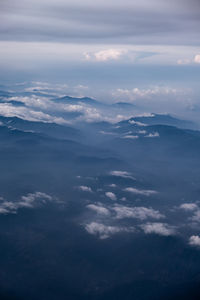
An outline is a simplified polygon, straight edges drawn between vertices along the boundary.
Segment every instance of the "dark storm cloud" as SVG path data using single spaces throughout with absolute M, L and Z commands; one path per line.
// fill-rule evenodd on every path
M 26 1 L 22 0 L 16 1 L 4 0 L 0 2 L 0 34 L 1 40 L 34 41 L 51 41 L 85 43 L 131 43 L 182 44 L 197 44 L 200 37 L 198 28 L 200 27 L 200 8 L 199 1 L 193 0 L 194 1 L 178 0 L 165 2 L 161 0 L 139 1 L 134 1 L 126 0 L 122 2 L 118 0 L 98 1 L 93 2 L 89 0 L 79 1 L 47 0 L 30 0 Z

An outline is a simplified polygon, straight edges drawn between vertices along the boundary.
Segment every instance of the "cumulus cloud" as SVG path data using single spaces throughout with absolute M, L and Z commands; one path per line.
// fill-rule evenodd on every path
M 109 187 L 116 188 L 118 186 L 115 184 L 112 184 L 108 185 Z
M 186 65 L 195 63 L 198 64 L 200 63 L 200 54 L 196 54 L 198 55 L 195 55 L 193 59 L 183 58 L 185 59 L 179 59 L 177 62 L 177 64 L 182 65 Z
M 20 200 L 14 202 L 3 200 L 5 199 L 0 199 L 0 212 L 1 214 L 16 213 L 18 209 L 23 208 L 33 208 L 39 205 L 45 204 L 53 200 L 52 196 L 42 192 L 37 192 L 33 193 L 30 193 L 25 196 L 22 196 Z
M 189 243 L 191 246 L 195 246 L 200 247 L 200 237 L 196 235 L 194 235 L 189 238 Z
M 139 207 L 131 207 L 119 205 L 117 205 L 112 209 L 115 211 L 117 220 L 118 219 L 129 218 L 133 218 L 141 220 L 144 220 L 148 218 L 157 219 L 159 219 L 164 218 L 164 214 L 163 216 L 158 210 L 151 209 L 153 208 Z
M 52 201 L 52 197 L 51 196 L 41 192 L 36 192 L 34 193 L 29 193 L 28 195 L 24 196 L 21 197 L 21 201 L 20 201 L 17 203 L 18 207 L 34 207 L 35 204 L 38 200 L 41 203 L 46 203 L 48 201 Z
M 198 222 L 196 223 L 200 222 L 200 210 L 197 210 L 197 212 L 196 210 L 194 214 L 191 218 L 191 220 L 194 222 Z
M 85 228 L 87 232 L 100 238 L 101 239 L 105 239 L 110 237 L 111 235 L 122 232 L 134 232 L 134 228 L 132 227 L 126 228 L 128 227 L 114 226 L 110 226 L 95 222 L 93 222 L 91 223 L 86 225 Z
M 180 208 L 186 211 L 193 211 L 197 209 L 198 209 L 198 208 L 197 204 L 193 203 L 184 203 L 180 205 Z
M 154 133 L 150 133 L 144 137 L 151 138 L 155 138 L 160 136 L 158 132 L 152 132 Z
M 86 186 L 82 185 L 78 187 L 78 189 L 84 192 L 90 192 L 91 194 L 92 190 L 91 187 Z
M 90 210 L 94 211 L 99 214 L 101 215 L 108 216 L 110 215 L 110 213 L 108 209 L 104 207 L 99 204 L 99 205 L 94 204 L 91 204 L 87 205 L 87 208 L 91 209 Z
M 156 87 L 145 89 L 136 88 L 130 89 L 120 89 L 120 88 L 113 92 L 113 96 L 119 98 L 125 97 L 125 99 L 133 101 L 141 98 L 142 99 L 148 99 L 152 97 L 159 96 L 165 96 L 181 94 L 179 93 L 182 92 L 177 89 L 168 87 L 164 87 L 154 86 Z
M 99 62 L 104 62 L 110 60 L 116 60 L 120 59 L 121 56 L 127 52 L 125 49 L 105 49 L 107 50 L 103 50 L 93 53 L 84 53 L 85 59 L 88 60 L 95 60 Z
M 174 235 L 175 233 L 175 229 L 167 224 L 163 223 L 148 223 L 140 226 L 146 234 L 156 234 L 166 236 Z
M 118 200 L 117 199 L 116 195 L 112 192 L 106 192 L 105 195 L 109 198 L 114 201 Z
M 135 179 L 131 174 L 130 172 L 124 171 L 119 171 L 115 170 L 117 171 L 112 171 L 111 170 L 110 175 L 118 177 L 127 178 L 135 180 Z
M 195 55 L 194 60 L 195 63 L 199 64 L 200 62 L 200 54 L 196 54 L 198 55 Z
M 124 191 L 139 195 L 149 196 L 157 194 L 159 192 L 152 190 L 141 190 L 136 188 L 130 187 L 128 187 L 124 189 Z

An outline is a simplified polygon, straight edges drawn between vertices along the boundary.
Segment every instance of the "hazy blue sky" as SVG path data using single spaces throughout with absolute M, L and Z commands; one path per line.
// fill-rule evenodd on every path
M 199 90 L 200 66 L 200 4 L 198 0 L 113 0 L 78 0 L 0 0 L 0 63 L 1 73 L 0 78 L 2 83 L 28 81 L 35 80 L 40 81 L 61 82 L 71 86 L 83 86 L 82 93 L 101 98 L 122 98 L 133 102 L 138 93 L 135 89 L 140 89 L 139 94 L 158 95 L 160 90 L 169 97 L 177 92 L 177 97 L 186 99 L 190 101 L 197 102 Z

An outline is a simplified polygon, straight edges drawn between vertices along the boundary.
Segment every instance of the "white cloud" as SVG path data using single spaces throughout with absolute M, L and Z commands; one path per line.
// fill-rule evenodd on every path
M 91 187 L 85 186 L 81 185 L 83 186 L 79 186 L 78 189 L 85 192 L 90 192 L 91 194 L 92 190 Z
M 147 126 L 147 124 L 144 124 L 144 123 L 133 120 L 129 120 L 129 124 L 140 126 Z
M 153 132 L 155 133 L 150 133 L 144 137 L 150 138 L 160 137 L 158 136 L 160 136 L 158 132 Z
M 116 195 L 112 192 L 106 192 L 105 195 L 109 198 L 114 201 L 118 200 L 117 199 Z
M 195 246 L 200 247 L 200 237 L 196 235 L 194 235 L 189 238 L 189 243 L 191 246 Z
M 200 63 L 200 54 L 197 54 L 194 58 L 194 62 L 198 64 Z
M 88 209 L 92 210 L 101 215 L 108 216 L 110 215 L 110 213 L 108 209 L 100 205 L 90 204 L 86 206 L 88 207 L 86 208 L 90 208 Z
M 21 197 L 21 201 L 17 203 L 18 207 L 33 207 L 38 199 L 41 203 L 46 203 L 47 201 L 51 201 L 52 199 L 52 197 L 51 196 L 41 192 L 36 192 L 34 193 L 29 193 L 28 195 L 24 196 Z
M 165 98 L 171 96 L 177 96 L 183 94 L 183 90 L 180 90 L 178 89 L 165 86 L 161 87 L 160 86 L 156 86 L 154 87 L 145 89 L 137 88 L 138 87 L 131 89 L 123 89 L 119 88 L 112 92 L 112 95 L 114 98 L 121 99 L 123 98 L 124 100 L 132 102 L 138 100 L 148 100 L 160 97 Z
M 186 211 L 193 211 L 199 208 L 198 207 L 195 203 L 184 203 L 180 205 L 180 208 Z
M 134 194 L 135 194 L 147 196 L 154 195 L 158 193 L 157 191 L 151 190 L 140 190 L 136 188 L 130 187 L 128 187 L 123 190 Z
M 135 180 L 135 179 L 131 174 L 130 172 L 124 171 L 112 171 L 111 170 L 110 175 L 118 177 L 127 178 Z
M 91 53 L 84 53 L 85 59 L 88 60 L 95 60 L 100 62 L 104 62 L 110 60 L 119 60 L 121 56 L 127 52 L 125 49 L 105 49 L 107 50 L 102 50 L 97 52 Z
M 23 208 L 33 208 L 39 205 L 44 204 L 48 202 L 53 200 L 52 196 L 49 195 L 45 193 L 40 192 L 36 192 L 34 193 L 30 193 L 25 196 L 22 196 L 20 200 L 15 202 L 7 201 L 3 199 L 1 199 L 0 206 L 0 212 L 1 214 L 16 213 L 18 209 Z
M 195 222 L 200 222 L 200 210 L 197 210 L 191 218 L 192 221 Z
M 138 133 L 141 134 L 146 134 L 147 133 L 146 130 L 139 130 Z
M 163 223 L 148 223 L 140 226 L 146 234 L 152 234 L 152 233 L 160 235 L 167 236 L 173 235 L 175 234 L 175 230 L 167 224 Z
M 87 232 L 93 235 L 95 235 L 99 237 L 100 239 L 104 239 L 108 238 L 112 235 L 121 232 L 134 232 L 134 228 L 132 227 L 127 228 L 127 227 L 112 226 L 108 226 L 100 223 L 94 222 L 91 223 L 86 225 L 85 228 Z
M 33 121 L 52 122 L 60 124 L 67 124 L 70 123 L 61 117 L 59 117 L 53 116 L 47 113 L 45 113 L 41 111 L 37 111 L 33 109 L 31 109 L 27 107 L 17 107 L 12 105 L 8 103 L 1 103 L 0 105 L 0 109 L 1 115 L 5 116 L 6 117 L 13 117 L 15 116 L 26 120 Z
M 200 54 L 196 54 L 198 55 L 195 55 L 193 59 L 185 59 L 187 58 L 183 59 L 179 59 L 177 62 L 177 64 L 181 65 L 185 65 L 194 63 L 199 64 L 200 62 Z
M 151 209 L 153 208 L 139 207 L 129 207 L 120 205 L 116 205 L 113 209 L 115 211 L 117 220 L 118 219 L 129 218 L 133 218 L 141 220 L 144 220 L 148 218 L 157 219 L 159 219 L 164 218 L 164 214 L 163 216 L 158 210 Z
M 108 185 L 109 187 L 116 188 L 118 186 L 115 184 L 112 184 Z
M 126 135 L 121 138 L 128 139 L 137 139 L 140 137 L 136 135 Z
M 0 214 L 4 214 L 11 213 L 11 211 L 10 211 L 6 208 L 2 206 L 0 206 Z

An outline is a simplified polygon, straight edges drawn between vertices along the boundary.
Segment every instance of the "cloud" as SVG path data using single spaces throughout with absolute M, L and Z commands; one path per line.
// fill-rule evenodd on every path
M 185 59 L 187 58 L 183 59 L 179 59 L 177 62 L 177 64 L 182 65 L 186 65 L 195 63 L 198 64 L 200 63 L 200 54 L 196 54 L 198 55 L 195 55 L 193 59 Z
M 80 43 L 84 44 L 87 42 L 100 44 L 105 43 L 118 43 L 131 44 L 136 43 L 143 44 L 147 43 L 152 44 L 177 44 L 181 45 L 195 43 L 198 39 L 199 17 L 199 4 L 195 1 L 190 2 L 175 0 L 173 3 L 162 0 L 134 1 L 125 0 L 122 5 L 122 1 L 116 0 L 113 6 L 113 1 L 97 0 L 95 3 L 88 0 L 84 0 L 83 2 L 70 0 L 66 1 L 60 0 L 43 1 L 35 0 L 28 1 L 19 0 L 15 2 L 9 0 L 0 2 L 0 10 L 1 28 L 0 33 L 2 40 L 35 41 L 58 41 L 68 43 Z
M 78 189 L 84 192 L 88 192 L 92 193 L 92 191 L 91 187 L 85 186 L 81 185 L 83 186 L 79 186 Z
M 124 189 L 124 191 L 129 192 L 135 194 L 147 196 L 154 195 L 158 193 L 157 191 L 151 190 L 140 190 L 136 188 L 130 187 L 128 187 Z
M 18 207 L 34 207 L 35 204 L 39 201 L 41 203 L 46 203 L 48 201 L 52 201 L 52 197 L 51 196 L 41 192 L 36 192 L 34 193 L 29 193 L 28 195 L 24 196 L 21 197 L 21 202 L 20 200 L 17 204 Z
M 95 235 L 101 239 L 105 239 L 110 237 L 111 235 L 122 232 L 134 232 L 134 228 L 132 227 L 126 228 L 128 227 L 112 226 L 108 226 L 100 223 L 94 222 L 91 223 L 86 225 L 85 228 L 87 232 L 93 235 Z
M 164 218 L 164 214 L 163 216 L 158 210 L 151 209 L 153 208 L 139 207 L 131 207 L 119 205 L 117 205 L 112 209 L 115 211 L 117 220 L 118 219 L 129 218 L 133 218 L 141 220 L 144 220 L 148 218 L 157 219 L 159 219 Z
M 107 186 L 114 188 L 118 187 L 117 186 L 116 184 L 110 184 Z
M 126 50 L 122 49 L 106 49 L 108 50 L 103 50 L 93 53 L 84 53 L 85 59 L 88 60 L 95 60 L 99 62 L 104 62 L 110 60 L 119 60 L 122 55 L 126 53 Z
M 109 198 L 114 201 L 118 200 L 117 199 L 116 195 L 112 192 L 106 192 L 105 195 Z
M 200 54 L 197 54 L 194 58 L 194 62 L 198 64 L 200 63 Z
M 156 234 L 166 236 L 174 235 L 175 234 L 175 230 L 167 224 L 163 223 L 148 223 L 140 226 L 146 234 Z
M 200 237 L 196 235 L 194 235 L 189 238 L 189 243 L 191 246 L 195 246 L 200 247 Z
M 150 133 L 144 137 L 151 138 L 155 138 L 160 136 L 158 132 L 153 132 L 155 133 Z
M 140 126 L 147 126 L 147 124 L 144 124 L 144 123 L 133 120 L 129 120 L 129 122 L 128 120 L 129 124 Z
M 108 209 L 100 205 L 90 204 L 86 206 L 88 207 L 86 208 L 90 208 L 88 209 L 92 210 L 101 215 L 108 216 L 110 215 L 110 213 Z
M 111 170 L 110 175 L 123 178 L 127 178 L 135 180 L 135 179 L 131 174 L 130 172 L 124 171 L 112 171 Z
M 32 208 L 36 207 L 40 205 L 46 204 L 47 202 L 51 202 L 53 199 L 53 197 L 45 193 L 41 192 L 36 192 L 34 193 L 30 193 L 25 196 L 22 196 L 20 200 L 18 201 L 13 202 L 4 200 L 5 199 L 0 199 L 0 212 L 1 214 L 16 213 L 18 209 L 23 208 Z
M 142 99 L 143 100 L 145 104 L 148 100 L 147 105 L 150 100 L 153 101 L 157 100 L 156 101 L 160 100 L 160 97 L 162 97 L 162 101 L 166 99 L 169 100 L 169 97 L 173 98 L 171 99 L 177 98 L 181 95 L 183 95 L 186 91 L 186 90 L 178 88 L 174 88 L 166 86 L 153 86 L 155 87 L 145 88 L 138 88 L 136 87 L 132 89 L 125 89 L 119 88 L 115 90 L 112 92 L 112 96 L 116 99 L 118 99 L 132 103 L 133 102 L 141 105 L 141 103 Z
M 106 135 L 112 135 L 110 136 L 116 135 L 116 133 L 107 131 L 100 131 L 101 134 Z
M 63 118 L 61 117 L 57 117 L 49 114 L 45 112 L 40 111 L 28 108 L 29 107 L 17 107 L 11 104 L 7 103 L 0 103 L 0 115 L 7 117 L 13 117 L 15 116 L 20 118 L 23 119 L 31 121 L 53 122 L 59 124 L 69 124 L 69 122 Z
M 14 96 L 7 98 L 6 103 L 0 103 L 0 114 L 4 116 L 11 117 L 15 116 L 24 119 L 32 121 L 47 122 L 51 122 L 63 125 L 68 125 L 77 122 L 98 122 L 104 121 L 112 123 L 115 123 L 120 121 L 129 119 L 133 116 L 133 112 L 128 109 L 123 111 L 123 114 L 121 114 L 120 109 L 111 110 L 106 103 L 101 103 L 97 101 L 92 104 L 79 100 L 80 97 L 76 96 L 74 101 L 67 101 L 67 97 L 65 100 L 55 101 L 51 97 L 50 95 L 46 95 L 45 97 L 40 95 L 34 94 L 23 96 L 24 91 L 21 91 L 23 95 L 19 96 L 19 92 Z M 131 139 L 137 138 L 137 133 L 131 135 L 127 133 L 128 134 L 124 134 L 124 138 Z M 116 135 L 118 134 L 109 130 L 101 131 L 102 134 L 112 135 Z M 62 89 L 65 84 L 52 84 L 52 90 L 55 86 L 56 89 Z M 19 101 L 23 103 L 23 106 L 18 106 L 12 105 L 11 101 Z M 46 87 L 51 88 L 51 84 L 40 82 L 41 88 Z M 131 119 L 129 123 L 143 126 L 145 124 L 137 122 Z M 158 103 L 156 99 L 154 104 Z M 7 101 L 9 98 L 9 102 Z
M 194 222 L 198 222 L 196 223 L 200 222 L 200 210 L 197 210 L 194 214 L 190 219 Z
M 121 138 L 128 139 L 137 139 L 140 137 L 136 135 L 126 135 Z
M 193 211 L 199 208 L 198 207 L 195 203 L 184 203 L 179 206 L 180 208 L 180 209 L 186 210 L 184 211 Z

